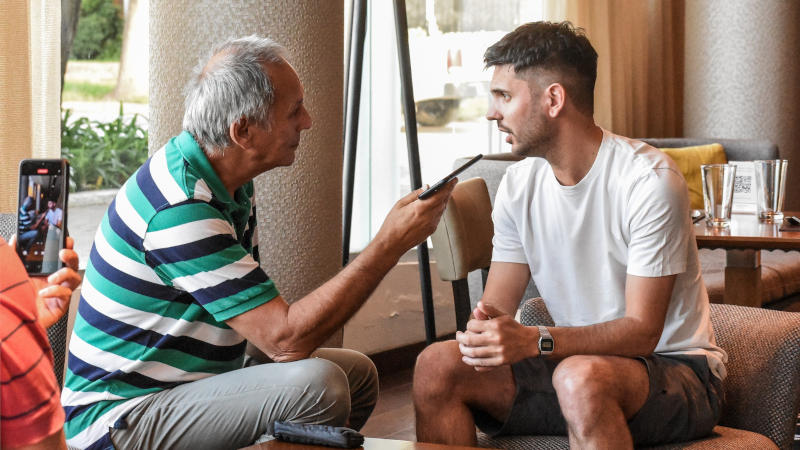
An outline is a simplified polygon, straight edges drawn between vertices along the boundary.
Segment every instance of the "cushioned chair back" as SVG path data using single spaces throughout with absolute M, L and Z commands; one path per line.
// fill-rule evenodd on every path
M 487 155 L 459 175 L 459 179 L 464 180 L 476 177 L 482 178 L 486 184 L 490 200 L 493 205 L 495 195 L 499 184 L 508 166 L 518 161 L 516 157 L 509 153 Z M 453 163 L 453 168 L 459 167 L 468 161 L 471 158 L 459 158 Z
M 642 138 L 641 140 L 657 148 L 676 148 L 709 144 L 714 143 L 718 143 L 722 145 L 728 160 L 737 161 L 742 161 L 766 159 L 777 159 L 779 154 L 777 145 L 767 140 L 724 139 L 704 138 Z
M 491 218 L 491 203 L 485 181 L 480 178 L 473 178 L 457 184 L 449 200 L 445 211 L 436 230 L 431 237 L 433 248 L 432 252 L 435 258 L 440 278 L 446 281 L 465 279 L 470 271 L 487 267 L 490 263 L 492 250 L 493 224 Z
M 767 436 L 782 449 L 792 448 L 795 423 L 800 407 L 800 314 L 757 308 L 719 304 L 711 304 L 711 319 L 717 344 L 727 352 L 729 359 L 726 365 L 728 375 L 724 383 L 725 403 L 720 425 L 751 431 Z M 541 298 L 525 301 L 519 321 L 526 325 L 552 325 L 552 320 Z

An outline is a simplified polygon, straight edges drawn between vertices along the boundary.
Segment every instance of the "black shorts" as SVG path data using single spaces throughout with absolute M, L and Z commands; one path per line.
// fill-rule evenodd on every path
M 723 398 L 722 381 L 710 372 L 705 356 L 693 355 L 667 356 L 654 354 L 648 357 L 638 358 L 647 366 L 650 388 L 648 398 L 643 406 L 628 422 L 635 445 L 652 445 L 693 440 L 709 435 L 719 420 Z M 566 426 L 552 382 L 552 375 L 558 362 L 538 358 L 530 358 L 511 365 L 516 385 L 516 392 L 511 411 L 505 422 L 498 421 L 482 411 L 472 410 L 477 426 L 490 436 L 512 435 L 567 435 Z

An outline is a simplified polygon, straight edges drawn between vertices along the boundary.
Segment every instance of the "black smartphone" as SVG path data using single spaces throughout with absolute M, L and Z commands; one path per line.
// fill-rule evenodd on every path
M 32 275 L 48 275 L 60 269 L 63 265 L 59 258 L 59 251 L 65 247 L 67 232 L 67 207 L 69 180 L 69 163 L 62 159 L 27 159 L 20 162 L 19 169 L 19 185 L 17 219 L 17 252 L 28 273 Z
M 483 154 L 479 154 L 471 159 L 461 166 L 437 182 L 426 190 L 421 193 L 418 197 L 419 199 L 423 200 L 431 196 L 452 179 L 482 158 Z

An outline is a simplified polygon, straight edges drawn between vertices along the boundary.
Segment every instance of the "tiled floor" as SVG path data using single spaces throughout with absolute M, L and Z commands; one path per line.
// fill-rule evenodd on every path
M 378 402 L 373 413 L 361 431 L 366 437 L 383 438 L 416 441 L 413 406 L 411 390 L 412 380 L 412 369 L 405 369 L 388 375 L 380 374 L 380 392 Z

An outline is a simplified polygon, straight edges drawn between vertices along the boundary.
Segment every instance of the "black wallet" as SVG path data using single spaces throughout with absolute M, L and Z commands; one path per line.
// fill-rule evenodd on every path
M 344 448 L 356 448 L 361 446 L 364 441 L 364 436 L 355 430 L 344 427 L 336 427 L 324 425 L 287 422 L 277 421 L 273 424 L 274 430 L 273 434 L 277 439 L 288 442 L 335 447 Z

